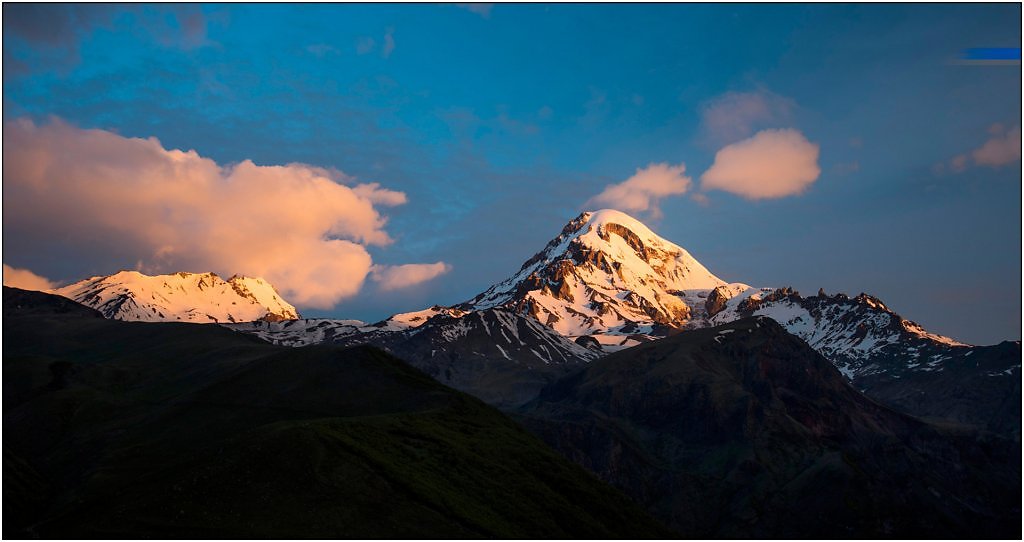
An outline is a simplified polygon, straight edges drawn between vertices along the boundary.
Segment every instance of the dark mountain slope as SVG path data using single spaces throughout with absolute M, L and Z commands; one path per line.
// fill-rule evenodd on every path
M 281 348 L 217 326 L 106 321 L 57 297 L 4 288 L 4 537 L 402 538 L 407 537 L 662 537 L 671 535 L 619 493 L 559 456 L 502 414 L 474 398 L 445 387 L 380 350 L 370 347 Z
M 857 388 L 876 401 L 919 417 L 938 418 L 979 427 L 1019 440 L 1021 423 L 1021 342 L 1006 341 L 994 346 L 973 346 L 927 332 L 919 325 L 900 316 L 875 297 L 862 293 L 854 298 L 843 294 L 803 296 L 788 287 L 750 295 L 750 291 L 727 301 L 723 309 L 707 321 L 711 324 L 721 324 L 741 317 L 766 316 L 774 319 L 833 363 Z
M 562 337 L 533 318 L 502 309 L 490 309 L 473 312 L 458 319 L 442 315 L 433 318 L 400 340 L 393 340 L 382 344 L 390 351 L 444 384 L 469 393 L 495 406 L 505 409 L 517 407 L 533 399 L 544 386 L 577 369 L 588 361 L 598 357 L 597 353 Z
M 1019 441 L 1021 437 L 1021 342 L 1005 341 L 996 345 L 949 349 L 945 358 L 940 361 L 941 371 L 883 371 L 858 378 L 853 383 L 872 398 L 894 408 L 923 418 L 948 420 L 979 427 Z
M 503 409 L 518 407 L 535 397 L 542 387 L 571 372 L 585 362 L 600 356 L 600 352 L 567 339 L 533 318 L 507 309 L 488 309 L 467 313 L 453 309 L 433 307 L 424 311 L 399 315 L 371 325 L 349 320 L 298 320 L 282 322 L 252 322 L 227 326 L 232 329 L 253 334 L 273 343 L 294 346 L 309 344 L 329 344 L 350 346 L 369 344 L 390 352 L 444 384 L 465 392 Z
M 585 369 L 546 388 L 538 399 L 523 409 L 523 422 L 564 454 L 625 491 L 687 537 L 995 537 L 1020 537 L 1020 444 L 991 434 L 975 434 L 961 427 L 938 427 L 880 406 L 851 388 L 832 364 L 769 318 L 751 318 L 714 328 L 692 331 L 625 350 L 593 362 Z

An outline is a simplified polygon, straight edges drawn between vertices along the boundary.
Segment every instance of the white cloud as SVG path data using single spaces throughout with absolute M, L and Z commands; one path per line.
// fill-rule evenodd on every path
M 14 268 L 6 264 L 2 264 L 3 276 L 3 285 L 28 290 L 46 291 L 56 287 L 55 283 L 44 277 L 38 275 L 29 270 L 25 269 Z
M 211 271 L 228 276 L 237 273 L 267 278 L 292 303 L 307 308 L 328 308 L 358 292 L 374 264 L 364 245 L 388 245 L 391 241 L 377 207 L 404 204 L 405 194 L 380 187 L 377 183 L 356 184 L 341 172 L 300 164 L 261 167 L 248 160 L 224 167 L 192 151 L 166 150 L 157 139 L 127 138 L 107 131 L 79 129 L 55 119 L 45 126 L 23 119 L 4 123 L 4 226 L 11 235 L 62 257 L 61 250 L 89 251 L 113 270 L 140 262 L 143 272 Z
M 751 199 L 779 198 L 801 193 L 821 175 L 818 163 L 819 145 L 809 142 L 797 129 L 762 130 L 753 137 L 727 146 L 717 152 L 712 166 L 702 175 L 701 190 L 719 189 Z
M 495 3 L 456 3 L 455 5 L 458 7 L 479 15 L 485 19 L 489 19 Z
M 732 143 L 748 137 L 757 129 L 775 127 L 788 123 L 796 106 L 794 101 L 766 90 L 761 89 L 753 92 L 728 92 L 704 103 L 701 108 L 702 128 L 709 142 L 718 145 Z
M 609 185 L 599 194 L 587 201 L 586 206 L 605 206 L 632 212 L 650 212 L 653 218 L 661 217 L 659 204 L 661 199 L 668 196 L 685 194 L 691 186 L 691 178 L 685 175 L 685 163 L 674 166 L 664 163 L 653 163 L 644 168 L 638 168 L 635 174 L 621 183 Z
M 374 265 L 371 271 L 371 278 L 380 285 L 381 290 L 394 290 L 408 287 L 431 280 L 450 271 L 452 266 L 442 262 L 427 264 L 409 264 L 393 266 L 386 266 Z
M 991 136 L 982 147 L 974 150 L 971 155 L 976 164 L 992 167 L 999 167 L 1016 161 L 1021 158 L 1021 126 L 1016 126 L 1007 131 L 1001 124 L 994 124 L 989 130 Z

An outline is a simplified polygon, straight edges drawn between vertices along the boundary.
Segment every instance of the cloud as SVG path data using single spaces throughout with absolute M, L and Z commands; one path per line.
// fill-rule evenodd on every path
M 381 52 L 381 56 L 386 59 L 390 57 L 395 48 L 394 31 L 393 26 L 386 29 L 382 41 Z M 362 55 L 369 54 L 376 50 L 377 42 L 373 37 L 365 36 L 359 38 L 357 42 L 356 49 L 357 54 Z
M 394 32 L 394 28 L 388 28 L 384 36 L 384 42 L 382 48 L 382 56 L 385 58 L 389 58 L 395 48 Z
M 4 62 L 16 70 L 12 72 L 5 71 L 4 77 L 26 75 L 37 71 L 52 70 L 68 70 L 81 62 L 81 43 L 97 29 L 111 27 L 120 8 L 112 5 L 90 4 L 10 3 L 3 5 Z
M 832 168 L 833 172 L 838 175 L 847 175 L 858 172 L 860 170 L 860 166 L 859 162 L 855 160 L 856 161 L 841 163 L 836 163 Z
M 202 6 L 194 4 L 157 4 L 145 5 L 109 4 L 8 3 L 3 6 L 3 22 L 5 58 L 17 71 L 11 74 L 16 76 L 38 71 L 55 70 L 62 71 L 71 69 L 81 61 L 81 43 L 100 28 L 112 29 L 121 21 L 127 21 L 140 38 L 152 41 L 168 48 L 188 50 L 212 44 L 207 37 L 208 20 Z M 6 36 L 10 36 L 13 40 L 9 43 Z
M 966 170 L 968 163 L 968 159 L 967 155 L 961 154 L 956 156 L 950 160 L 950 167 L 952 171 L 957 172 L 961 172 Z
M 211 44 L 207 38 L 207 20 L 201 6 L 193 4 L 174 4 L 163 6 L 150 6 L 142 11 L 141 21 L 148 34 L 165 47 L 189 50 Z
M 761 89 L 753 92 L 728 92 L 704 103 L 701 107 L 702 129 L 705 137 L 710 143 L 720 145 L 735 142 L 750 136 L 758 129 L 778 126 L 789 122 L 796 107 L 795 101 Z
M 107 131 L 79 129 L 56 119 L 42 126 L 24 118 L 5 122 L 3 155 L 5 240 L 16 239 L 23 250 L 47 251 L 67 259 L 70 252 L 101 258 L 111 270 L 137 263 L 143 272 L 212 271 L 227 275 L 238 273 L 267 278 L 292 303 L 309 308 L 329 308 L 359 291 L 373 264 L 365 245 L 387 245 L 393 241 L 384 230 L 386 220 L 376 207 L 405 204 L 406 196 L 373 183 L 357 184 L 341 172 L 296 163 L 279 166 L 258 165 L 248 160 L 223 166 L 194 152 L 164 149 L 157 139 L 127 138 Z
M 970 154 L 976 164 L 996 168 L 1020 160 L 1021 156 L 1021 129 L 1019 125 L 1007 130 L 1001 124 L 994 124 L 989 130 L 991 137 L 979 148 L 975 150 Z
M 584 113 L 578 120 L 579 124 L 586 129 L 593 129 L 601 125 L 608 116 L 610 108 L 608 102 L 608 95 L 606 91 L 593 87 L 589 87 L 590 98 L 583 104 Z
M 367 54 L 373 51 L 376 45 L 376 41 L 371 37 L 360 37 L 357 43 L 356 50 L 358 55 L 362 55 Z
M 26 3 L 14 3 L 3 6 L 3 31 L 27 42 L 44 46 L 71 48 L 77 51 L 80 39 L 100 27 L 109 26 L 116 14 L 115 6 L 105 5 Z
M 373 182 L 356 185 L 351 190 L 358 196 L 367 200 L 374 204 L 389 206 L 396 206 L 404 204 L 408 201 L 404 193 L 387 189 L 381 188 L 379 183 Z
M 759 131 L 754 137 L 726 146 L 717 152 L 712 166 L 701 177 L 701 190 L 719 189 L 751 199 L 779 198 L 801 193 L 819 177 L 820 169 L 818 164 L 819 146 L 808 141 L 799 131 L 792 129 Z
M 514 118 L 509 114 L 507 106 L 502 105 L 497 107 L 498 113 L 496 119 L 497 125 L 501 127 L 505 132 L 521 135 L 532 135 L 539 132 L 539 127 L 534 123 Z M 544 112 L 538 111 L 538 118 Z
M 3 285 L 28 290 L 46 291 L 56 287 L 55 283 L 44 277 L 38 275 L 29 270 L 14 268 L 6 264 L 2 264 L 3 276 Z
M 309 44 L 305 47 L 306 51 L 319 58 L 323 58 L 328 55 L 339 55 L 340 51 L 335 47 L 325 43 Z
M 933 174 L 942 175 L 948 172 L 953 173 L 961 173 L 965 171 L 972 165 L 998 168 L 1017 161 L 1021 159 L 1021 127 L 1017 125 L 1007 130 L 1004 125 L 997 123 L 989 127 L 989 138 L 982 146 L 967 153 L 961 153 L 946 161 L 935 164 L 932 168 Z
M 485 19 L 489 19 L 495 3 L 456 3 L 455 5 L 458 7 L 479 15 Z
M 653 163 L 644 168 L 638 168 L 635 174 L 621 183 L 609 185 L 599 194 L 587 201 L 586 206 L 606 206 L 625 211 L 640 212 L 650 211 L 652 218 L 659 218 L 661 214 L 659 203 L 662 198 L 674 195 L 681 195 L 687 192 L 691 185 L 691 178 L 685 175 L 685 163 L 674 166 L 664 163 Z
M 387 266 L 375 265 L 371 270 L 371 277 L 379 286 L 381 290 L 394 290 L 408 287 L 431 280 L 450 271 L 452 266 L 442 262 L 427 264 L 408 264 L 393 266 Z

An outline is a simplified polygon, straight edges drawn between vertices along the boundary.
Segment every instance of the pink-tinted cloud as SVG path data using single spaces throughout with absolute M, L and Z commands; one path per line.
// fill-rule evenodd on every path
M 427 264 L 408 264 L 393 266 L 385 266 L 375 265 L 371 271 L 371 277 L 379 286 L 381 290 L 392 290 L 405 288 L 431 280 L 450 271 L 452 266 L 442 262 Z
M 983 146 L 973 151 L 971 155 L 976 164 L 992 167 L 1000 167 L 1021 159 L 1021 126 L 1016 126 L 1008 130 L 999 124 L 994 124 L 989 130 L 991 138 L 985 142 Z
M 748 137 L 756 130 L 762 128 L 777 127 L 788 123 L 796 106 L 792 100 L 763 89 L 751 92 L 728 92 L 705 103 L 701 106 L 702 126 L 705 137 L 709 142 L 719 145 L 735 142 Z
M 3 285 L 28 290 L 47 291 L 57 286 L 54 282 L 46 278 L 36 274 L 29 270 L 25 269 L 14 268 L 6 264 L 2 264 L 3 276 Z
M 649 212 L 653 218 L 659 218 L 661 214 L 659 203 L 663 197 L 686 194 L 692 183 L 692 179 L 685 175 L 685 163 L 674 166 L 664 163 L 653 163 L 644 168 L 639 168 L 634 175 L 621 183 L 609 185 L 599 194 L 591 198 L 585 205 L 592 207 L 610 207 L 629 212 Z
M 403 204 L 406 195 L 382 188 L 375 183 L 351 185 L 352 179 L 339 172 L 305 165 L 263 166 L 247 161 L 224 167 L 194 151 L 165 150 L 157 139 L 126 138 L 108 131 L 79 129 L 55 119 L 41 126 L 24 119 L 4 123 L 4 227 L 16 235 L 30 236 L 43 244 L 55 240 L 109 255 L 111 270 L 138 265 L 144 272 L 212 271 L 229 276 L 235 273 L 266 278 L 297 306 L 326 309 L 359 291 L 373 264 L 365 245 L 387 245 L 392 241 L 384 229 L 386 220 L 376 207 Z
M 768 199 L 800 194 L 820 176 L 820 168 L 818 164 L 819 145 L 809 142 L 797 129 L 762 130 L 753 137 L 725 147 L 717 152 L 714 163 L 701 177 L 701 190 L 723 190 L 751 199 Z
M 407 203 L 407 198 L 404 193 L 383 188 L 380 187 L 378 182 L 367 183 L 359 184 L 352 187 L 352 191 L 358 196 L 367 200 L 374 204 L 388 206 L 397 206 Z
M 1018 125 L 1008 129 L 1004 125 L 997 123 L 988 128 L 989 138 L 982 146 L 967 153 L 958 154 L 947 161 L 937 163 L 932 168 L 933 174 L 942 175 L 947 173 L 961 173 L 965 171 L 971 166 L 985 166 L 993 168 L 998 168 L 1021 160 L 1021 127 Z
M 832 172 L 838 175 L 847 175 L 855 173 L 860 170 L 860 165 L 858 161 L 851 161 L 853 162 L 836 163 L 832 168 Z

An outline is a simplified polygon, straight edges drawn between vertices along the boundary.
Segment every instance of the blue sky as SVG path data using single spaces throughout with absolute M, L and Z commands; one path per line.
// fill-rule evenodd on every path
M 930 330 L 979 344 L 1021 338 L 1021 66 L 958 62 L 966 48 L 1021 46 L 1020 4 L 866 5 L 564 5 L 298 5 L 4 6 L 4 123 L 26 118 L 142 138 L 156 137 L 164 149 L 191 150 L 224 166 L 250 160 L 260 166 L 299 163 L 338 170 L 350 179 L 405 193 L 405 204 L 379 209 L 393 243 L 365 246 L 376 266 L 445 261 L 451 271 L 411 287 L 388 290 L 372 280 L 331 308 L 303 310 L 304 314 L 377 320 L 392 313 L 463 301 L 513 272 L 610 184 L 621 183 L 652 163 L 685 164 L 687 193 L 656 198 L 660 212 L 627 210 L 691 253 L 722 279 L 762 286 L 792 286 L 803 292 L 869 292 Z M 737 191 L 702 189 L 701 178 L 723 148 L 772 128 L 795 131 L 817 149 L 815 178 L 790 196 L 759 198 Z M 5 217 L 4 262 L 62 282 L 132 267 L 147 256 L 146 247 L 72 252 L 75 238 L 34 240 Z M 989 142 L 1014 142 L 1018 151 L 975 154 Z M 714 125 L 712 111 L 729 122 Z M 16 204 L 5 192 L 5 211 Z

